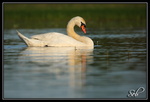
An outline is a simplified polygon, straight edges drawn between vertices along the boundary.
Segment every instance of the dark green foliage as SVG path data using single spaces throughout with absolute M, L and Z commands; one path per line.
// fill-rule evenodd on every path
M 4 3 L 3 6 L 3 13 L 4 21 L 3 26 L 4 24 L 4 29 L 23 28 L 29 28 L 33 29 L 44 28 L 65 28 L 67 24 L 67 23 L 72 17 L 77 16 L 81 16 L 86 20 L 87 24 L 87 28 L 111 29 L 124 28 L 124 27 L 129 28 L 138 28 L 136 27 L 145 28 L 146 26 L 146 4 L 108 4 L 58 4 L 12 4 Z

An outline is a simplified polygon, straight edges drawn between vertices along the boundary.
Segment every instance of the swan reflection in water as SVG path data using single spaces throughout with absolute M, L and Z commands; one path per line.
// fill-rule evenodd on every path
M 93 49 L 85 49 L 87 48 L 81 49 L 75 49 L 75 47 L 28 47 L 23 51 L 21 53 L 20 60 L 24 60 L 28 61 L 25 63 L 32 63 L 32 66 L 37 68 L 37 70 L 41 71 L 41 70 L 47 73 L 52 73 L 56 75 L 58 78 L 59 76 L 61 77 L 60 73 L 68 73 L 66 74 L 67 76 L 69 72 L 69 85 L 74 86 L 75 84 L 79 84 L 82 85 L 85 77 L 86 65 L 92 63 L 93 61 Z M 77 83 L 75 81 L 75 79 L 78 79 Z

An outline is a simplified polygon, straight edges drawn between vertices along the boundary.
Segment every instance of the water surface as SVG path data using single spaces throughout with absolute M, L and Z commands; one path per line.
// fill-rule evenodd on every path
M 18 37 L 15 28 L 10 30 L 4 30 L 4 41 L 3 60 L 4 66 L 3 68 L 4 86 L 3 94 L 4 98 L 146 98 L 147 94 L 146 77 L 147 70 L 146 55 L 147 50 L 146 47 L 146 30 L 135 29 L 131 30 L 102 30 L 88 29 L 87 37 L 88 36 L 93 40 L 95 45 L 93 50 L 81 49 L 83 50 L 78 50 L 72 47 L 27 47 Z M 20 32 L 26 36 L 29 37 L 35 34 L 39 34 L 54 31 L 62 33 L 66 33 L 66 30 L 62 28 L 63 29 L 19 29 Z M 130 90 L 137 90 L 142 86 L 145 90 L 144 92 L 140 93 L 136 96 L 131 97 L 127 97 Z M 82 32 L 77 31 L 77 32 L 83 35 Z

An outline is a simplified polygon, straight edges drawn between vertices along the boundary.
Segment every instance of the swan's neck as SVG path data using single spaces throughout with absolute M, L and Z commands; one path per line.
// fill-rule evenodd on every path
M 78 35 L 74 30 L 74 26 L 76 25 L 74 21 L 72 20 L 71 19 L 68 23 L 67 28 L 67 34 L 71 37 L 77 40 L 78 41 L 79 41 L 87 45 L 88 46 L 93 46 L 94 45 L 92 40 L 90 38 L 83 36 Z
M 74 28 L 75 24 L 72 20 L 68 22 L 67 29 L 67 34 L 71 37 L 77 40 L 82 42 L 81 39 L 82 41 L 81 37 L 82 38 L 81 36 L 77 34 L 74 30 Z

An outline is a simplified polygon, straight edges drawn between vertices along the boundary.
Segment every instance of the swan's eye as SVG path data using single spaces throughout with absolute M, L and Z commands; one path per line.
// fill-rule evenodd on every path
M 86 26 L 85 24 L 81 22 L 81 26 L 87 27 Z
M 86 32 L 86 25 L 85 24 L 81 22 L 81 26 L 80 27 L 85 34 Z

